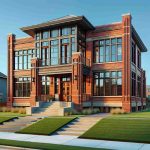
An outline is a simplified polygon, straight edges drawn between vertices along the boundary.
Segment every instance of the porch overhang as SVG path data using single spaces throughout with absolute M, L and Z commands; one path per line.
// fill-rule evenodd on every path
M 66 64 L 68 65 L 63 65 L 53 66 L 43 67 L 39 67 L 39 75 L 50 75 L 61 74 L 65 74 L 72 73 L 72 64 Z

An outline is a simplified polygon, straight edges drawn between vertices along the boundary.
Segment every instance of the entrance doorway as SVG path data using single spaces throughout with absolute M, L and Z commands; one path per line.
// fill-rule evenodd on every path
M 62 77 L 61 80 L 61 92 L 60 90 L 61 94 L 62 101 L 71 101 L 71 78 L 69 77 Z

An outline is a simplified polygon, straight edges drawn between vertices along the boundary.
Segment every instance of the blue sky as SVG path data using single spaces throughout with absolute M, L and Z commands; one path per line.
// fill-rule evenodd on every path
M 22 32 L 19 28 L 25 26 L 34 24 L 39 23 L 71 14 L 78 15 L 82 15 L 86 16 L 93 25 L 100 25 L 114 22 L 121 21 L 121 15 L 129 12 L 132 14 L 133 20 L 133 24 L 149 51 L 150 47 L 150 17 L 149 19 L 150 13 L 150 1 L 148 0 L 91 0 L 1 0 L 0 3 L 0 72 L 7 74 L 7 35 L 10 33 L 14 33 L 18 37 L 28 36 Z M 142 67 L 146 70 L 147 80 L 147 84 L 150 84 L 150 51 L 142 54 Z

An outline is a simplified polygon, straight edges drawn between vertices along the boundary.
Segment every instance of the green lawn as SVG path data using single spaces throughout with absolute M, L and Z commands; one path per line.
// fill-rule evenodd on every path
M 2 124 L 2 123 L 10 120 L 16 117 L 0 117 L 0 124 Z
M 107 140 L 124 141 L 135 142 L 150 143 L 150 112 L 148 113 L 143 112 L 139 113 L 134 113 L 123 115 L 115 115 L 105 118 L 100 121 L 85 133 L 79 138 L 99 139 Z
M 0 112 L 0 124 L 1 124 L 6 121 L 8 121 L 14 118 L 22 116 L 27 116 L 25 114 L 21 114 L 8 112 Z
M 26 116 L 26 114 L 22 114 L 9 112 L 0 112 L 0 117 L 13 117 Z
M 47 135 L 51 134 L 60 128 L 68 123 L 74 119 L 76 118 L 73 117 L 53 117 L 49 118 L 45 118 L 39 121 L 38 122 L 31 125 L 17 132 L 18 133 L 34 134 L 41 135 Z
M 150 112 L 135 112 L 133 113 L 126 114 L 120 115 L 113 115 L 109 117 L 111 118 L 147 118 L 148 119 L 149 118 L 150 120 Z
M 31 148 L 35 149 L 50 150 L 84 150 L 82 149 L 87 150 L 103 150 L 105 149 L 95 148 L 88 148 L 84 147 L 83 149 L 83 147 L 73 146 L 67 146 L 63 145 L 49 144 L 42 143 L 30 142 L 26 142 L 20 141 L 8 140 L 0 139 L 0 145 L 14 146 L 17 147 Z

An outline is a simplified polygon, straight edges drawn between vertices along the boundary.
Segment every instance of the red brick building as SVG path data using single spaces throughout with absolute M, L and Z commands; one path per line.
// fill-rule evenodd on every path
M 35 106 L 37 101 L 46 101 L 53 98 L 58 101 L 72 102 L 74 107 L 77 109 L 81 109 L 86 107 L 94 107 L 99 108 L 103 111 L 108 111 L 112 108 L 122 108 L 127 112 L 140 110 L 146 107 L 146 85 L 145 72 L 141 67 L 141 53 L 148 51 L 134 28 L 132 24 L 132 18 L 130 14 L 122 15 L 122 21 L 106 25 L 94 26 L 83 16 L 68 16 L 43 23 L 21 28 L 21 30 L 29 35 L 28 37 L 17 39 L 15 35 L 13 34 L 8 35 L 8 97 L 7 106 Z

